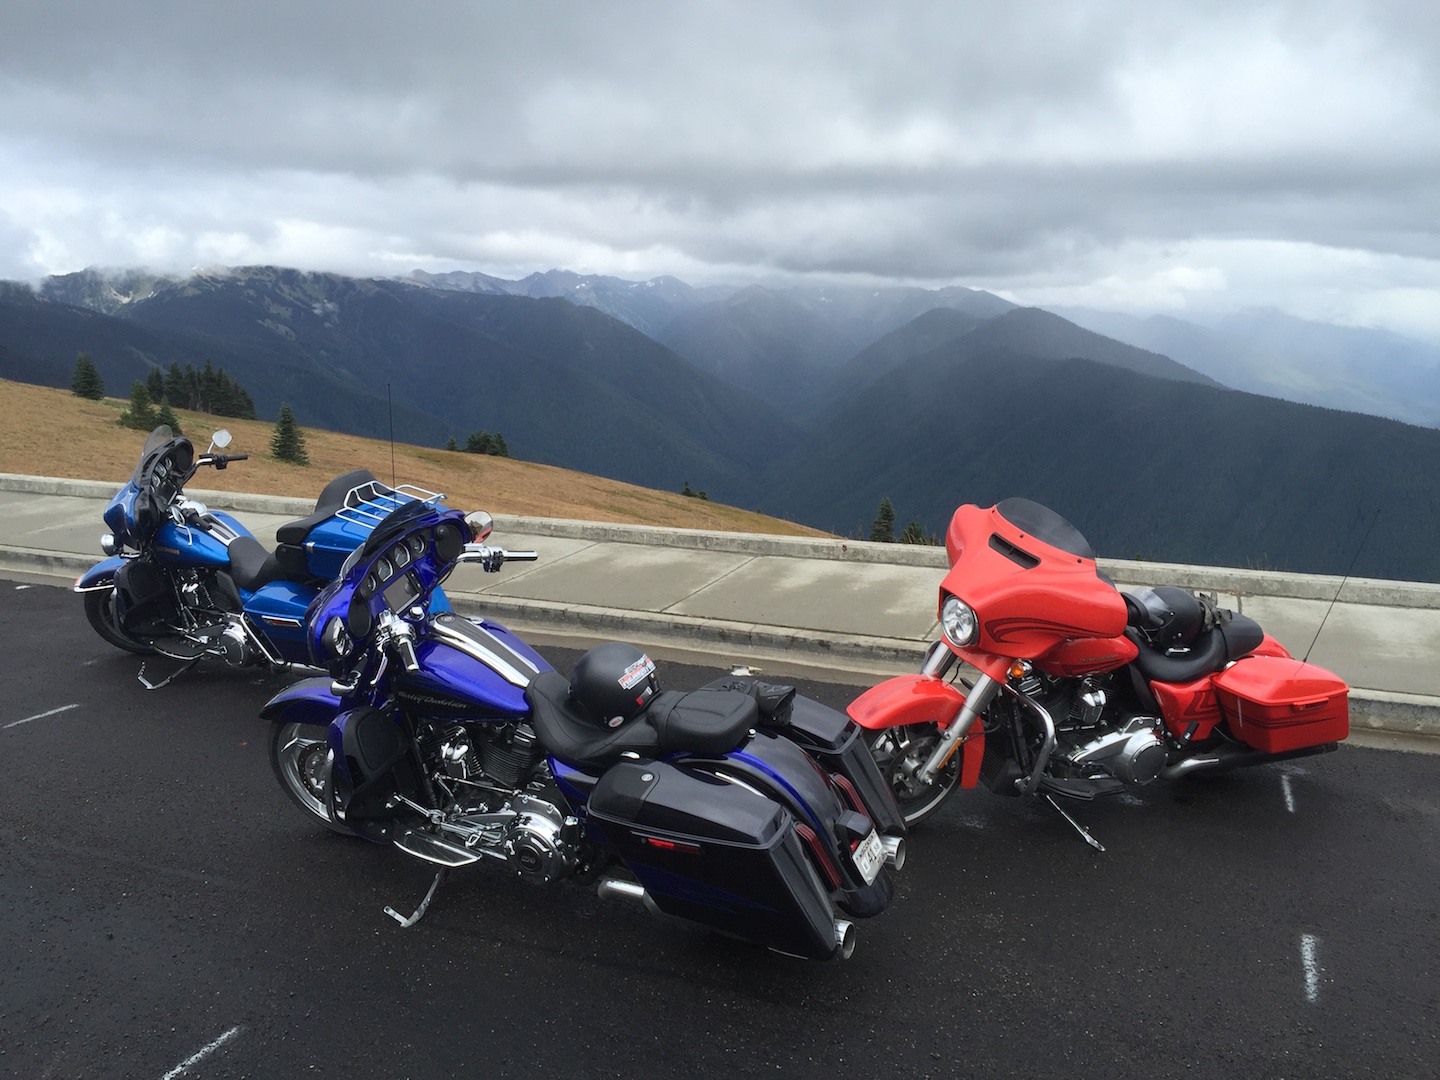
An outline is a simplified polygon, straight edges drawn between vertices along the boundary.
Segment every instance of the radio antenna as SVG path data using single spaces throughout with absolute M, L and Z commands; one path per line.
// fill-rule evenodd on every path
M 1379 517 L 1380 511 L 1378 508 L 1344 576 L 1336 593 L 1329 606 L 1301 663 L 1306 662 L 1331 612 L 1352 572 L 1360 554 Z
M 391 392 L 391 384 L 387 381 L 387 409 L 389 416 L 390 445 L 392 464 L 392 489 L 396 482 L 395 459 L 393 420 L 393 402 Z

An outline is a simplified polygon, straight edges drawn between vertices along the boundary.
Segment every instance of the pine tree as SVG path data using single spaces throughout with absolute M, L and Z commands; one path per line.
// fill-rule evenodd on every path
M 104 383 L 93 362 L 91 354 L 82 352 L 77 354 L 76 367 L 72 378 L 71 389 L 75 396 L 100 401 L 105 395 Z
M 272 437 L 271 444 L 272 453 L 277 460 L 304 465 L 309 464 L 303 432 L 296 423 L 291 407 L 287 404 L 282 404 Z
M 155 415 L 155 421 L 157 425 L 167 425 L 176 436 L 183 434 L 178 418 L 167 401 L 163 401 Z
M 137 380 L 132 383 L 129 407 L 122 413 L 119 422 L 122 426 L 149 431 L 158 425 L 155 411 L 145 382 Z
M 146 377 L 147 390 L 152 402 L 157 405 L 163 404 L 165 397 L 164 375 L 157 366 L 149 370 Z
M 912 520 L 905 528 L 898 541 L 902 543 L 916 545 L 923 545 L 929 542 L 926 537 L 922 526 L 918 521 Z
M 166 402 L 174 408 L 185 408 L 189 406 L 188 389 L 184 374 L 180 368 L 178 362 L 172 362 L 164 381 Z
M 696 497 L 696 493 L 691 489 L 687 478 L 684 482 L 682 490 L 680 494 L 684 497 L 688 497 L 692 498 Z
M 453 435 L 449 437 L 445 449 L 448 451 L 458 451 L 458 446 Z
M 893 528 L 895 520 L 895 514 L 894 509 L 888 497 L 883 497 L 872 525 L 869 537 L 870 541 L 887 542 L 895 542 Z
M 468 437 L 465 452 L 473 454 L 494 454 L 493 436 L 483 430 L 473 433 Z
M 504 439 L 502 434 L 498 432 L 493 436 L 491 453 L 496 456 L 509 458 L 508 447 Z

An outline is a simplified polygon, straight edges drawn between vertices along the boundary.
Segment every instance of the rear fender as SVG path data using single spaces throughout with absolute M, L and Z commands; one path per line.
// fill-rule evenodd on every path
M 875 731 L 920 723 L 936 723 L 943 731 L 957 718 L 966 700 L 965 695 L 953 685 L 933 676 L 914 674 L 893 678 L 868 690 L 849 705 L 846 711 L 861 728 Z M 984 733 L 977 723 L 962 743 L 961 787 L 968 788 L 977 786 L 984 750 Z
M 78 577 L 73 587 L 74 592 L 86 592 L 112 588 L 116 573 L 126 560 L 119 556 L 112 556 L 102 561 Z
M 263 706 L 260 714 L 263 719 L 276 723 L 297 723 L 327 727 L 341 711 L 341 701 L 331 690 L 331 680 L 327 677 L 314 677 L 301 680 L 283 690 Z

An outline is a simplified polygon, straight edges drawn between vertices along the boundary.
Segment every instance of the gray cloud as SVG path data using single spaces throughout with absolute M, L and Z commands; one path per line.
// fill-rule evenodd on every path
M 422 8 L 317 0 L 301 5 L 10 3 L 0 50 L 0 203 L 9 211 L 0 270 L 38 274 L 98 263 L 184 269 L 198 263 L 268 261 L 373 273 L 462 266 L 514 274 L 555 265 L 628 274 L 671 272 L 698 279 L 799 275 L 980 284 L 1057 301 L 1102 295 L 1118 306 L 1269 303 L 1440 336 L 1440 20 L 1432 3 L 1149 4 L 433 4 Z

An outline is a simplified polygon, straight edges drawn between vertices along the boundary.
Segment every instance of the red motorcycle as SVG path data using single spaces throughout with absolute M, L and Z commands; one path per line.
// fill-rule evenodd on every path
M 999 795 L 1041 795 L 1095 847 L 1102 846 L 1055 801 L 1055 796 L 1084 800 L 1198 772 L 1217 772 L 1331 751 L 1349 734 L 1348 687 L 1337 675 L 1292 656 L 1251 619 L 1173 585 L 1122 594 L 1097 568 L 1094 552 L 1078 530 L 1058 514 L 1027 499 L 1011 498 L 987 509 L 965 504 L 956 511 L 945 538 L 951 568 L 940 588 L 939 616 L 943 637 L 928 651 L 919 674 L 889 679 L 857 698 L 847 711 L 862 728 L 909 824 L 929 816 L 955 788 L 984 784 Z M 977 671 L 972 681 L 961 677 L 961 659 Z

